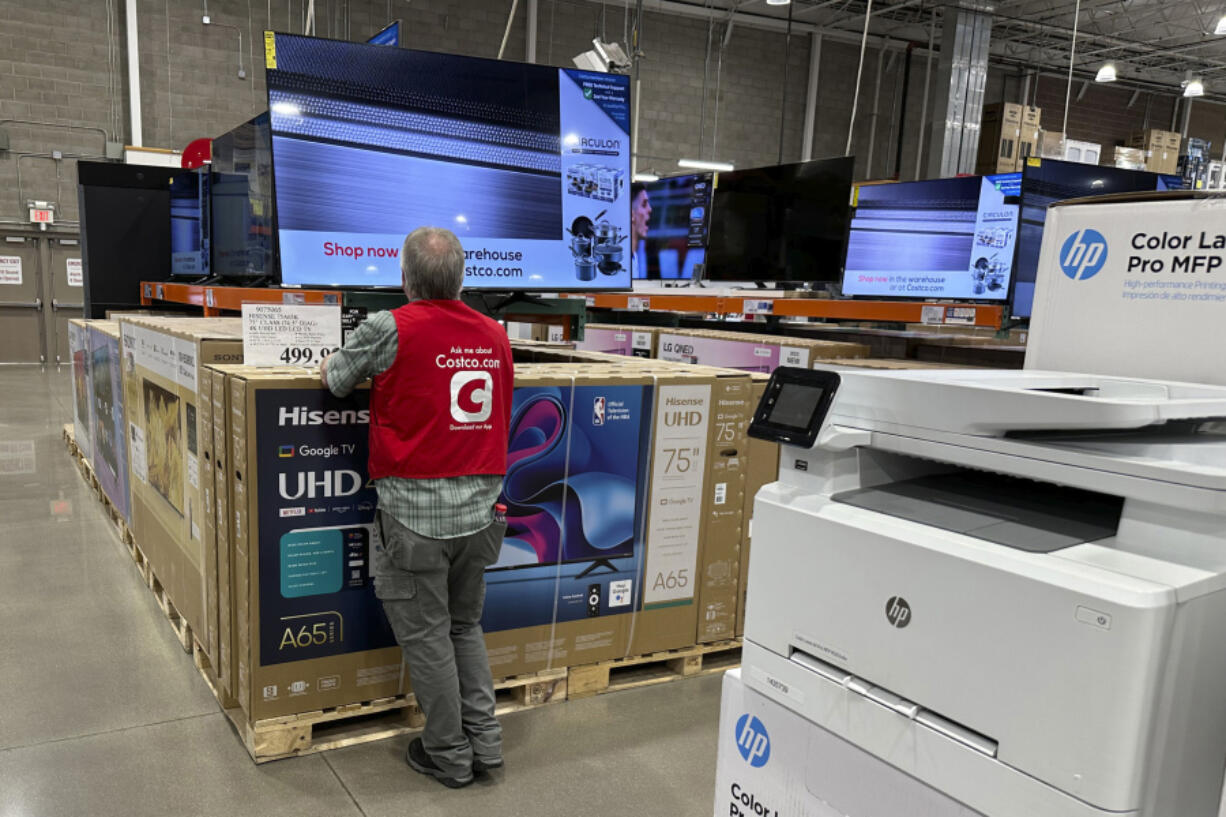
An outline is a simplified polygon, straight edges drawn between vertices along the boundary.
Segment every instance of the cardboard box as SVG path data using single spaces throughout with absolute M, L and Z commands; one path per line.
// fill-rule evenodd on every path
M 1152 172 L 1167 174 L 1177 174 L 1182 136 L 1176 132 L 1153 129 L 1145 131 L 1135 132 L 1130 136 L 1126 146 L 1142 150 L 1145 157 L 1146 169 Z
M 1041 131 L 1040 134 L 1037 155 L 1042 158 L 1063 160 L 1065 153 L 1064 146 L 1065 136 L 1063 132 L 1047 131 Z
M 1226 385 L 1226 368 L 1221 365 L 1226 346 L 1221 327 L 1226 318 L 1226 290 L 1221 279 L 1226 269 L 1226 232 L 1222 224 L 1221 195 L 1188 192 L 1133 194 L 1102 200 L 1086 199 L 1054 205 L 1049 209 L 1039 261 L 1033 313 L 1025 358 L 1025 368 Z
M 206 542 L 206 517 L 212 513 L 212 497 L 207 508 L 202 477 L 202 444 L 212 441 L 212 425 L 203 425 L 201 371 L 205 365 L 242 360 L 241 320 L 237 318 L 180 318 L 130 317 L 120 320 L 123 347 L 125 396 L 128 420 L 133 534 L 170 599 L 198 636 L 212 664 L 219 663 L 217 623 L 215 543 Z
M 656 358 L 656 344 L 658 329 L 654 327 L 642 327 L 587 323 L 584 328 L 584 338 L 575 345 L 577 349 L 627 356 L 646 358 Z
M 847 814 L 902 817 L 985 817 L 830 731 L 811 722 L 747 685 L 741 676 L 751 671 L 738 668 L 724 674 L 720 711 L 714 817 L 842 817 Z M 899 740 L 898 752 L 923 753 Z
M 234 425 L 230 409 L 229 388 L 223 366 L 205 368 L 206 375 L 211 381 L 211 395 L 214 443 L 213 448 L 214 505 L 213 522 L 217 569 L 217 604 L 218 660 L 216 665 L 219 686 L 227 696 L 234 697 L 238 690 L 237 665 L 234 659 L 234 645 L 236 641 L 236 620 L 232 613 L 234 601 L 233 586 L 233 506 L 230 468 L 234 443 L 231 431 Z
M 746 470 L 743 503 L 743 518 L 739 578 L 739 598 L 735 634 L 743 637 L 744 628 L 750 554 L 755 498 L 761 487 L 778 480 L 780 448 L 776 443 L 748 437 L 747 442 L 748 466 Z M 770 377 L 754 374 L 752 383 L 751 416 L 765 392 Z
M 696 639 L 698 576 L 706 541 L 703 524 L 714 518 L 714 484 L 721 458 L 711 447 L 712 415 L 721 392 L 745 381 L 744 375 L 678 367 L 638 371 L 622 365 L 524 364 L 517 367 L 511 436 L 512 464 L 504 494 L 511 526 L 499 562 L 488 570 L 484 626 L 493 674 L 501 677 L 689 646 Z M 317 374 L 303 369 L 220 366 L 216 372 L 226 377 L 229 406 L 231 532 L 229 545 L 233 693 L 251 720 L 279 716 L 407 692 L 412 685 L 369 579 L 369 548 L 377 539 L 374 490 L 366 478 L 367 390 L 340 401 L 321 388 Z M 740 493 L 729 487 L 726 504 L 740 504 Z M 728 535 L 735 545 L 740 527 Z
M 73 421 L 74 440 L 84 459 L 92 464 L 93 448 L 90 437 L 91 421 L 91 404 L 90 361 L 88 333 L 88 321 L 81 319 L 70 319 L 68 323 L 68 334 L 70 357 L 72 363 Z
M 1146 152 L 1138 148 L 1120 147 L 1114 148 L 1114 166 L 1118 168 L 1134 170 L 1146 170 Z
M 770 373 L 779 366 L 797 366 L 807 368 L 815 361 L 822 359 L 868 357 L 870 348 L 862 344 L 714 330 L 662 330 L 658 337 L 658 355 L 661 360 L 735 369 L 752 372 Z
M 1069 139 L 1063 141 L 1063 159 L 1067 161 L 1095 165 L 1099 165 L 1102 153 L 1101 144 Z
M 131 516 L 126 416 L 121 361 L 119 324 L 115 321 L 95 321 L 87 321 L 89 367 L 91 438 L 93 451 L 91 461 L 101 489 L 125 521 L 130 524 Z
M 981 122 L 981 132 L 975 172 L 985 175 L 1016 172 L 1021 170 L 1026 160 L 1037 152 L 1040 132 L 1041 109 L 1025 106 L 1015 103 L 1000 103 L 984 107 Z

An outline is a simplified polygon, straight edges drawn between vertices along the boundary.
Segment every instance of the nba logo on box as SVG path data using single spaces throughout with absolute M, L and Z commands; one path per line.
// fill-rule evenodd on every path
M 761 721 L 755 716 L 746 713 L 739 718 L 735 728 L 737 748 L 743 759 L 755 768 L 760 768 L 766 765 L 770 757 L 770 741 L 768 733 Z
M 602 396 L 594 398 L 593 411 L 593 426 L 603 426 L 605 423 L 606 407 L 606 398 Z

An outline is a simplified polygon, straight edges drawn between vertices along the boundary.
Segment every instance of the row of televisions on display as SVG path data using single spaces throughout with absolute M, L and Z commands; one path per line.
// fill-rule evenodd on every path
M 1047 160 L 1031 161 L 1022 173 L 885 184 L 853 184 L 854 158 L 845 157 L 727 172 L 668 177 L 643 184 L 630 181 L 629 82 L 621 76 L 276 34 L 276 64 L 267 68 L 269 110 L 214 140 L 211 166 L 178 174 L 171 186 L 171 271 L 176 277 L 296 286 L 399 287 L 399 249 L 405 233 L 422 224 L 452 227 L 467 250 L 465 287 L 501 290 L 628 290 L 636 280 L 820 284 L 852 297 L 1010 302 L 1014 316 L 1029 315 L 1046 208 L 1055 201 L 1091 195 L 1181 188 L 1179 177 Z

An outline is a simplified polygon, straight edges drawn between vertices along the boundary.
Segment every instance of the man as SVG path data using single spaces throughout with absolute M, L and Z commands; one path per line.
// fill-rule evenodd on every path
M 477 773 L 502 766 L 501 729 L 494 716 L 495 696 L 480 620 L 485 594 L 484 569 L 497 560 L 506 526 L 494 512 L 505 472 L 513 373 L 508 337 L 502 326 L 459 302 L 466 258 L 457 237 L 446 229 L 420 228 L 406 238 L 400 260 L 408 305 L 373 315 L 353 332 L 344 348 L 327 358 L 320 372 L 324 383 L 338 398 L 348 395 L 359 382 L 372 377 L 369 470 L 378 492 L 381 540 L 371 556 L 376 590 L 408 665 L 413 690 L 427 720 L 422 737 L 411 741 L 405 760 L 414 769 L 456 789 L 469 784 Z
M 632 278 L 648 278 L 648 260 L 645 240 L 648 234 L 652 208 L 648 192 L 643 182 L 633 182 L 631 186 L 631 247 Z

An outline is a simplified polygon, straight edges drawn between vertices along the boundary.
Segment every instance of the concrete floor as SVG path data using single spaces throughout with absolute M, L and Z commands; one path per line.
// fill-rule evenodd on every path
M 506 769 L 456 793 L 407 769 L 403 761 L 407 737 L 255 767 L 169 627 L 61 442 L 62 425 L 71 421 L 71 380 L 68 370 L 0 367 L 0 691 L 0 817 L 144 815 L 369 815 L 530 814 L 538 817 L 613 814 L 712 815 L 720 678 L 712 676 L 551 706 L 505 718 Z M 23 453 L 32 441 L 34 461 Z

